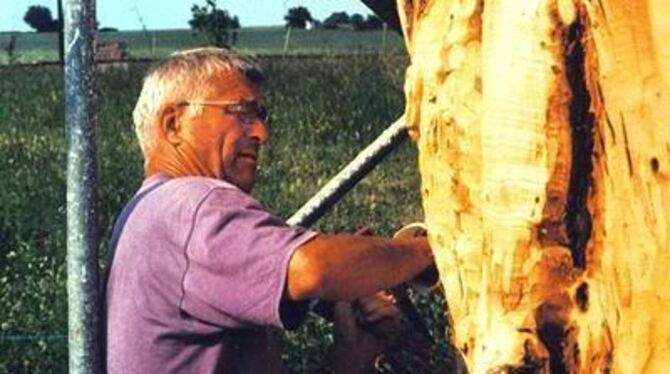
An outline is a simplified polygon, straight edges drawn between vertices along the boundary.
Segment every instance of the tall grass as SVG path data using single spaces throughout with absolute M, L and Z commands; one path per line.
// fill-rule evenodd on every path
M 65 372 L 67 368 L 67 313 L 65 279 L 65 211 L 63 94 L 62 73 L 56 68 L 5 68 L 0 70 L 0 242 L 0 372 Z M 272 210 L 287 218 L 340 168 L 396 118 L 403 111 L 402 78 L 405 61 L 363 57 L 348 60 L 324 57 L 316 60 L 271 60 L 263 62 L 268 78 L 266 98 L 271 111 L 271 141 L 261 155 L 261 167 L 255 195 Z M 115 216 L 142 182 L 141 156 L 133 134 L 131 114 L 147 66 L 135 65 L 127 71 L 118 70 L 99 75 L 99 186 L 101 235 L 105 246 Z M 319 222 L 317 229 L 329 232 L 351 231 L 366 224 L 379 234 L 390 234 L 405 223 L 422 219 L 415 147 L 407 142 L 345 198 L 332 212 Z M 286 337 L 286 359 L 293 372 L 316 371 L 327 344 L 332 340 L 330 326 L 312 318 L 298 331 Z M 443 332 L 439 298 L 419 299 L 438 336 Z

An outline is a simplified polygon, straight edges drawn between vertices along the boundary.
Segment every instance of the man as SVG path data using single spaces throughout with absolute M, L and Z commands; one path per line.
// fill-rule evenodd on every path
M 377 293 L 412 277 L 432 263 L 430 249 L 425 239 L 393 240 L 375 237 L 319 234 L 299 227 L 291 227 L 265 209 L 249 195 L 254 183 L 260 147 L 269 139 L 267 115 L 262 96 L 262 75 L 257 65 L 250 60 L 224 50 L 209 48 L 178 53 L 155 67 L 147 75 L 134 114 L 136 132 L 145 160 L 146 178 L 116 238 L 115 254 L 106 289 L 107 370 L 114 373 L 184 372 L 189 373 L 230 372 L 259 373 L 283 371 L 281 360 L 271 332 L 272 328 L 293 328 L 302 321 L 310 300 L 349 301 L 358 299 L 363 322 L 377 320 L 393 313 L 392 300 Z M 351 310 L 340 304 L 336 309 L 336 321 L 341 328 L 334 352 L 352 359 L 349 369 L 357 369 L 361 340 L 368 339 L 353 321 Z M 335 363 L 346 363 L 335 356 Z

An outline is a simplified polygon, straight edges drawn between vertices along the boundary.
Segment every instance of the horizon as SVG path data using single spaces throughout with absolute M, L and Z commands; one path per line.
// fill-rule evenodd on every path
M 118 29 L 110 32 L 136 32 L 155 31 L 159 32 L 164 31 L 193 31 L 188 27 L 183 27 L 181 28 L 169 28 L 149 29 L 151 28 L 145 30 L 141 28 L 139 29 Z M 247 26 L 241 25 L 240 29 L 253 29 L 276 28 L 285 28 L 285 25 L 281 24 L 274 25 L 261 25 Z M 0 34 L 29 34 L 33 33 L 38 34 L 38 32 L 34 30 L 30 29 L 31 30 L 0 30 Z M 98 31 L 101 29 L 98 29 L 97 33 L 105 33 L 110 31 Z M 52 32 L 43 32 L 42 34 L 48 34 Z M 107 26 L 100 26 L 100 28 L 109 27 Z
M 134 0 L 130 1 L 119 1 L 97 2 L 96 16 L 100 27 L 112 27 L 120 31 L 169 30 L 178 30 L 189 29 L 188 22 L 191 16 L 191 8 L 194 4 L 203 5 L 205 0 L 192 1 L 174 0 L 157 1 L 153 0 Z M 255 0 L 254 5 L 250 5 L 250 0 L 233 0 L 223 1 L 219 0 L 217 4 L 218 8 L 226 10 L 232 15 L 238 16 L 242 28 L 284 26 L 283 18 L 290 7 L 303 6 L 309 10 L 313 17 L 321 21 L 334 12 L 344 11 L 350 14 L 358 13 L 366 17 L 373 12 L 358 0 Z M 3 7 L 3 11 L 0 15 L 0 33 L 14 33 L 35 32 L 22 19 L 29 6 L 38 5 L 49 8 L 54 19 L 58 18 L 57 11 L 57 0 L 16 0 Z M 157 6 L 161 6 L 160 14 L 152 11 Z

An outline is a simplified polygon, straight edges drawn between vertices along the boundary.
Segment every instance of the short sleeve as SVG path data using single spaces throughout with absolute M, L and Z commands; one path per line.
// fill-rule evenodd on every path
M 234 188 L 215 188 L 209 192 L 201 202 L 194 216 L 192 229 L 185 248 L 186 268 L 182 284 L 181 310 L 191 316 L 205 322 L 224 327 L 272 326 L 283 327 L 280 317 L 280 305 L 285 285 L 289 260 L 299 246 L 314 237 L 316 233 L 300 227 L 290 227 L 280 218 L 269 212 L 247 194 Z

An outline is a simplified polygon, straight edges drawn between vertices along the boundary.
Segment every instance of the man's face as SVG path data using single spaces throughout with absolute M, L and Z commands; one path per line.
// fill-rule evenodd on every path
M 248 193 L 252 189 L 256 175 L 258 155 L 261 145 L 265 143 L 270 135 L 266 122 L 256 116 L 256 109 L 263 105 L 262 93 L 259 87 L 251 83 L 241 74 L 235 72 L 220 76 L 212 82 L 213 91 L 207 96 L 190 105 L 200 105 L 196 102 L 215 103 L 203 105 L 201 114 L 197 116 L 183 115 L 184 125 L 183 139 L 189 146 L 198 164 L 196 167 L 202 174 L 224 180 L 237 186 Z

